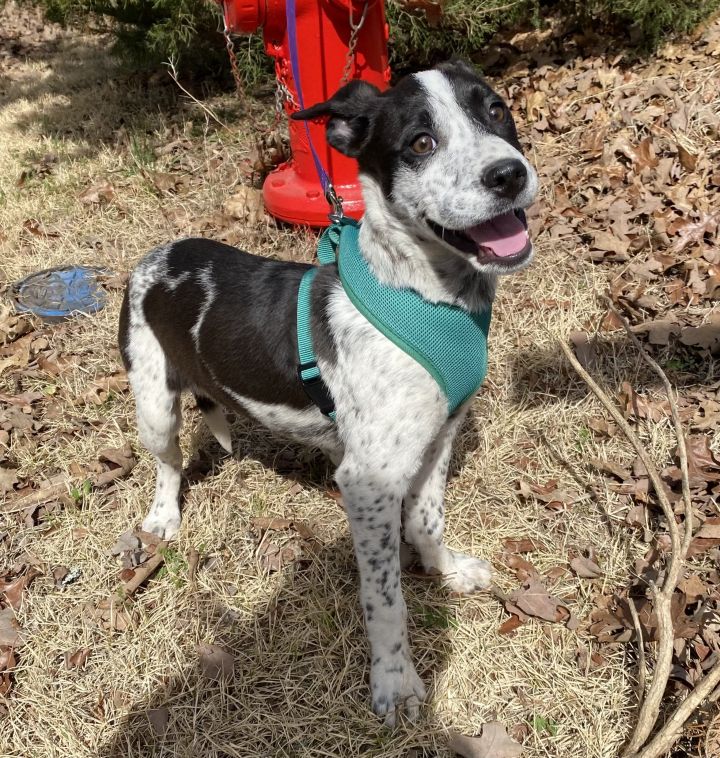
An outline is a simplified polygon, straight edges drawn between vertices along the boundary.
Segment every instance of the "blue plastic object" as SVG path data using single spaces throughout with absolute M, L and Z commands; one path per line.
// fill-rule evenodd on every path
M 106 268 L 86 266 L 65 266 L 43 270 L 30 275 L 13 286 L 15 307 L 18 312 L 29 312 L 49 321 L 57 321 L 65 319 L 75 314 L 92 314 L 102 309 L 106 301 L 106 293 L 98 278 L 102 276 L 108 276 L 111 272 Z

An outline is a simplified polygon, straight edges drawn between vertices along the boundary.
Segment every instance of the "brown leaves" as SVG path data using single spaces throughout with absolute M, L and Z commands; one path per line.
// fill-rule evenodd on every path
M 313 551 L 315 536 L 309 525 L 303 522 L 282 518 L 259 517 L 251 519 L 251 527 L 260 534 L 260 540 L 257 548 L 256 555 L 261 566 L 266 570 L 272 572 L 279 571 L 284 567 L 301 559 L 304 547 Z M 272 540 L 268 537 L 271 532 L 289 532 L 284 538 Z
M 245 222 L 249 225 L 255 225 L 261 223 L 264 219 L 264 206 L 262 192 L 250 187 L 240 187 L 233 195 L 226 199 L 223 205 L 223 211 L 230 216 Z
M 571 560 L 569 564 L 574 574 L 581 578 L 594 579 L 602 577 L 603 573 L 599 566 L 594 561 L 589 558 L 579 556 Z
M 542 502 L 547 509 L 554 512 L 561 512 L 571 507 L 579 498 L 577 493 L 559 488 L 556 480 L 550 480 L 544 484 L 535 483 L 531 483 L 521 479 L 518 484 L 519 488 L 519 494 L 523 497 L 529 499 L 536 499 Z
M 100 377 L 92 380 L 87 391 L 81 396 L 85 403 L 93 405 L 102 405 L 107 402 L 112 394 L 123 394 L 129 390 L 129 385 L 126 372 L 121 370 L 106 376 Z
M 454 731 L 450 732 L 449 748 L 464 758 L 517 758 L 522 755 L 522 747 L 509 736 L 505 728 L 500 722 L 492 721 L 483 725 L 481 733 L 477 736 L 473 737 L 466 736 Z
M 534 552 L 538 550 L 539 548 L 538 544 L 531 537 L 524 537 L 520 538 L 508 538 L 503 541 L 504 546 L 507 551 L 511 553 L 519 553 Z
M 704 239 L 705 235 L 714 235 L 717 231 L 720 220 L 720 210 L 712 213 L 702 213 L 698 221 L 686 223 L 679 231 L 677 235 L 678 239 L 670 249 L 670 253 L 676 255 L 682 252 L 689 246 L 700 242 Z
M 30 585 L 36 577 L 42 574 L 40 570 L 33 566 L 22 566 L 16 576 L 6 575 L 0 578 L 0 593 L 4 601 L 14 610 L 18 610 L 21 606 L 24 592 Z
M 17 663 L 14 647 L 8 646 L 4 646 L 0 643 L 0 699 L 6 698 L 9 693 L 12 686 L 11 672 L 15 667 Z
M 169 709 L 165 706 L 161 706 L 157 708 L 151 709 L 147 712 L 148 719 L 155 734 L 159 737 L 164 736 L 168 727 L 170 714 Z
M 90 648 L 80 648 L 73 653 L 67 652 L 64 654 L 65 668 L 69 670 L 74 669 L 83 669 L 85 666 L 92 652 Z
M 106 179 L 101 179 L 91 185 L 79 195 L 80 202 L 87 205 L 99 205 L 104 203 L 108 203 L 114 199 L 116 193 L 113 185 Z
M 14 648 L 19 646 L 22 641 L 22 634 L 20 626 L 15 617 L 15 613 L 10 606 L 4 608 L 0 608 L 0 646 L 9 646 Z
M 508 612 L 517 616 L 522 622 L 531 617 L 552 622 L 564 623 L 570 629 L 577 628 L 578 622 L 567 604 L 562 600 L 551 595 L 537 576 L 533 576 L 523 583 L 521 587 L 510 594 L 505 600 L 505 607 Z
M 122 602 L 114 598 L 111 598 L 102 600 L 95 605 L 88 603 L 84 606 L 84 615 L 87 620 L 93 623 L 101 629 L 112 632 L 124 632 L 136 623 L 136 614 L 128 608 L 124 606 Z

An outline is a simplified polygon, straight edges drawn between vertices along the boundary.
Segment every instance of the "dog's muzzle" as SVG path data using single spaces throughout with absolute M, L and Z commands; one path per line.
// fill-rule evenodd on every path
M 430 228 L 442 241 L 463 253 L 476 257 L 479 263 L 492 263 L 507 266 L 514 266 L 529 256 L 532 250 L 532 244 L 529 238 L 524 211 L 514 210 L 465 229 L 449 229 L 429 219 L 427 221 Z

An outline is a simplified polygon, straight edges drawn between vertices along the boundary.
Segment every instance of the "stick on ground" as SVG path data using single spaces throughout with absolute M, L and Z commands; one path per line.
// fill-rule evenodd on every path
M 645 466 L 666 519 L 672 547 L 662 588 L 651 586 L 658 623 L 658 643 L 655 667 L 651 682 L 641 703 L 636 726 L 623 754 L 624 758 L 654 758 L 661 753 L 654 753 L 657 744 L 673 743 L 678 737 L 678 721 L 690 697 L 679 707 L 642 754 L 636 753 L 646 742 L 656 723 L 662 698 L 671 672 L 674 638 L 674 631 L 671 612 L 671 600 L 682 571 L 692 533 L 692 515 L 687 474 L 687 455 L 676 400 L 669 381 L 659 365 L 650 357 L 617 311 L 613 308 L 646 361 L 660 377 L 666 389 L 678 440 L 678 449 L 683 479 L 683 495 L 685 506 L 685 533 L 681 543 L 675 515 L 656 467 L 644 447 L 615 404 L 591 377 L 565 342 L 559 344 L 572 366 L 612 416 L 634 448 Z M 683 719 L 682 724 L 690 716 L 692 708 Z
M 126 583 L 122 587 L 125 597 L 131 597 L 140 586 L 161 566 L 165 559 L 165 553 L 168 543 L 164 541 L 157 543 L 155 553 L 145 563 L 135 569 L 135 575 Z

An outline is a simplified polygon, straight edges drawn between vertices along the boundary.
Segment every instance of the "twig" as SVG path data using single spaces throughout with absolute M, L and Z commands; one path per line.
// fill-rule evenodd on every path
M 628 603 L 636 634 L 639 658 L 638 665 L 638 703 L 641 705 L 644 699 L 647 673 L 646 659 L 642 629 L 634 600 L 628 596 Z
M 605 300 L 608 306 L 621 323 L 625 331 L 647 364 L 652 368 L 662 381 L 667 396 L 669 401 L 675 434 L 677 439 L 682 481 L 682 492 L 685 511 L 685 518 L 683 542 L 683 554 L 686 555 L 692 538 L 693 524 L 691 497 L 689 482 L 688 459 L 684 433 L 677 405 L 677 401 L 672 386 L 663 370 L 649 354 L 637 337 L 632 331 L 627 321 L 617 309 L 611 299 L 605 295 Z
M 660 505 L 667 520 L 671 539 L 671 548 L 674 556 L 678 551 L 681 544 L 673 510 L 668 498 L 657 468 L 635 433 L 614 403 L 592 378 L 580 363 L 565 342 L 561 341 L 559 345 L 573 367 L 612 416 L 636 451 L 647 471 L 656 493 Z
M 5 515 L 20 512 L 33 506 L 38 506 L 69 493 L 71 481 L 67 480 L 62 482 L 54 484 L 23 496 L 16 503 L 0 508 L 0 514 Z
M 161 566 L 165 559 L 165 551 L 168 545 L 167 541 L 162 541 L 157 544 L 154 555 L 147 560 L 144 564 L 136 568 L 134 576 L 126 583 L 122 587 L 125 597 L 131 597 L 138 588 Z
M 605 302 L 621 323 L 625 331 L 643 359 L 660 378 L 669 402 L 678 448 L 682 480 L 682 492 L 684 507 L 684 533 L 681 547 L 674 545 L 661 592 L 655 593 L 655 608 L 658 619 L 658 636 L 660 641 L 656 667 L 645 700 L 641 706 L 636 727 L 625 752 L 626 756 L 636 752 L 646 741 L 656 723 L 658 711 L 667 683 L 671 668 L 674 637 L 671 608 L 671 600 L 681 574 L 692 536 L 692 504 L 690 492 L 687 453 L 684 432 L 678 411 L 676 394 L 664 371 L 650 355 L 631 329 L 629 324 L 616 308 L 610 298 L 605 297 Z M 674 513 L 671 518 L 665 513 L 669 523 L 676 527 Z
M 84 481 L 89 481 L 93 487 L 101 488 L 106 487 L 117 478 L 130 472 L 131 468 L 124 466 L 109 470 L 83 480 L 65 479 L 22 496 L 14 503 L 0 507 L 0 515 L 7 515 L 20 512 L 32 507 L 36 507 L 61 497 L 70 493 L 72 487 L 80 484 Z
M 170 77 L 180 90 L 184 93 L 210 117 L 214 121 L 223 128 L 229 132 L 232 132 L 229 126 L 224 123 L 214 112 L 195 97 L 180 83 L 177 77 L 177 72 L 174 60 L 171 60 L 165 63 L 168 68 L 168 73 Z
M 565 342 L 561 341 L 560 346 L 573 367 L 590 388 L 614 419 L 634 448 L 646 469 L 667 522 L 671 543 L 671 553 L 662 590 L 652 587 L 654 606 L 658 621 L 658 649 L 653 676 L 645 698 L 641 705 L 636 727 L 626 749 L 623 754 L 624 758 L 629 758 L 643 745 L 656 722 L 660 704 L 671 672 L 674 638 L 671 610 L 671 599 L 683 564 L 685 553 L 681 553 L 679 532 L 674 513 L 658 471 L 639 439 L 616 406 L 583 367 Z M 670 394 L 669 403 L 674 404 L 674 398 Z
M 191 589 L 195 589 L 196 575 L 200 557 L 198 550 L 193 547 L 190 550 L 188 558 L 188 582 L 191 588 Z
M 697 685 L 693 691 L 678 707 L 649 744 L 648 743 L 642 751 L 633 755 L 628 755 L 627 758 L 658 758 L 666 753 L 680 736 L 685 723 L 704 699 L 711 695 L 711 691 L 720 683 L 720 663 L 716 663 Z

